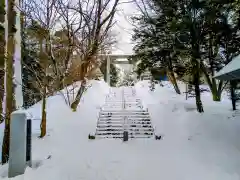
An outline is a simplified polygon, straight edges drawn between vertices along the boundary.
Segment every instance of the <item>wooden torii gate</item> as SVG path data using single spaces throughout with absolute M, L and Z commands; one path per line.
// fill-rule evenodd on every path
M 134 59 L 129 59 L 129 58 L 134 55 L 129 55 L 123 54 L 125 55 L 111 54 L 100 54 L 97 56 L 101 59 L 105 59 L 107 61 L 106 66 L 106 80 L 109 85 L 110 85 L 110 65 L 111 63 L 116 64 L 131 64 L 135 65 L 136 61 L 132 60 Z M 120 61 L 117 59 L 125 59 L 127 60 Z

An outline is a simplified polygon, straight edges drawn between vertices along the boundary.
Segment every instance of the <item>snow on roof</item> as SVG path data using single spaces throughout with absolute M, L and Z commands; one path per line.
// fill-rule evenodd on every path
M 225 80 L 229 80 L 240 79 L 240 55 L 239 55 L 236 57 L 229 63 L 224 67 L 217 73 L 216 74 L 214 77 L 218 79 Z

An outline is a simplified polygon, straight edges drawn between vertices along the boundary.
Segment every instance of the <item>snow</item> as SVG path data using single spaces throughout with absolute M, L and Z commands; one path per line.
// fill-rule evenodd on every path
M 43 139 L 37 139 L 40 120 L 34 120 L 35 127 L 33 141 L 33 168 L 27 168 L 24 175 L 13 178 L 15 180 L 40 180 L 44 179 L 59 180 L 91 180 L 95 179 L 100 180 L 132 180 L 136 179 L 140 180 L 153 179 L 178 180 L 240 180 L 240 143 L 238 139 L 240 132 L 240 123 L 237 112 L 230 112 L 231 105 L 229 101 L 226 97 L 221 103 L 212 102 L 210 94 L 206 92 L 202 97 L 205 110 L 204 114 L 200 114 L 195 111 L 195 101 L 190 99 L 186 101 L 184 94 L 178 95 L 174 92 L 173 87 L 166 82 L 164 88 L 156 84 L 156 89 L 153 93 L 148 90 L 149 83 L 146 81 L 137 82 L 136 86 L 137 94 L 141 97 L 145 107 L 148 107 L 156 134 L 162 135 L 162 140 L 144 139 L 146 140 L 131 140 L 125 143 L 119 140 L 88 140 L 88 134 L 95 131 L 97 118 L 100 106 L 104 103 L 105 97 L 109 90 L 109 88 L 105 82 L 91 81 L 92 85 L 84 95 L 77 112 L 72 112 L 65 102 L 60 93 L 52 97 L 48 98 L 47 110 L 48 114 L 48 135 Z M 36 119 L 40 119 L 40 102 L 27 111 Z M 7 179 L 7 165 L 0 167 L 0 178 Z M 180 83 L 180 87 L 183 92 L 184 84 Z

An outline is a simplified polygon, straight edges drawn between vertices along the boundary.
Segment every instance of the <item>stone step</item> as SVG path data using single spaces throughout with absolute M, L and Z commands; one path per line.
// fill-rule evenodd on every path
M 117 113 L 107 114 L 108 113 L 103 113 L 103 115 L 100 111 L 99 116 L 106 117 L 124 117 L 122 118 L 126 117 L 131 116 L 129 117 L 136 116 L 140 117 L 138 116 L 143 117 L 148 117 L 151 115 L 148 113 L 140 113 L 142 112 L 136 113 L 126 113 L 122 112 L 121 114 L 121 112 Z
M 139 102 L 125 102 L 125 106 L 126 105 L 139 106 L 141 106 L 143 104 Z M 114 101 L 112 102 L 108 102 L 104 104 L 104 106 L 115 105 L 120 106 L 118 105 L 123 105 L 124 103 L 124 102 L 115 103 Z
M 103 135 L 123 135 L 123 130 L 121 131 L 96 131 L 96 134 L 94 135 L 100 135 L 98 134 Z M 128 131 L 128 134 L 131 135 L 138 135 L 142 134 L 143 135 L 153 135 L 153 131 Z
M 115 110 L 122 111 L 120 110 L 124 109 L 123 105 L 119 106 L 111 105 L 107 105 L 109 106 L 104 106 L 101 108 L 105 110 L 104 111 L 111 110 Z M 143 110 L 143 106 L 131 107 L 125 106 L 125 111 L 126 110 L 130 110 L 134 111 Z
M 140 115 L 135 114 L 129 115 L 131 114 L 128 115 L 117 114 L 113 115 L 99 115 L 99 118 L 105 118 L 103 119 L 109 118 L 107 119 L 112 118 L 110 119 L 117 118 L 125 118 L 123 117 L 130 118 L 135 118 L 140 119 L 141 118 L 150 119 L 150 116 L 148 115 L 142 115 L 138 114 Z
M 121 115 L 124 116 L 129 114 L 130 115 L 149 115 L 149 112 L 145 111 L 140 111 L 143 109 L 132 109 L 134 110 L 127 109 L 127 111 L 123 111 L 119 110 L 120 111 L 114 111 L 114 109 L 112 109 L 112 111 L 103 110 L 99 112 L 100 115 L 104 115 L 113 116 L 117 115 L 117 116 Z
M 127 109 L 126 111 L 116 110 L 112 109 L 114 110 L 109 111 L 105 110 L 103 110 L 99 113 L 104 114 L 109 114 L 113 115 L 118 114 L 149 114 L 149 112 L 145 110 L 141 109 L 131 110 Z
M 123 133 L 96 133 L 95 135 L 96 137 L 111 138 L 115 138 L 113 137 L 118 138 L 123 138 Z M 153 137 L 153 133 L 145 134 L 132 134 L 134 133 L 130 134 L 129 132 L 129 138 L 140 138 L 149 137 L 147 138 Z
M 114 123 L 116 124 L 113 123 L 109 124 L 111 123 L 107 124 L 100 124 L 99 122 L 98 126 L 101 125 L 105 126 L 106 128 L 108 125 L 112 125 L 112 127 L 115 126 L 113 127 L 122 128 L 123 127 L 123 123 Z M 152 126 L 151 123 L 139 124 L 133 124 L 135 123 L 131 124 L 132 125 L 145 125 Z M 131 127 L 128 126 L 130 129 L 132 126 Z M 119 127 L 120 126 L 122 127 Z M 98 127 L 97 126 L 97 128 L 98 128 Z M 149 128 L 149 127 L 148 126 L 148 128 Z
M 145 111 L 140 111 L 132 110 L 134 111 L 129 110 L 127 111 L 110 111 L 112 112 L 106 111 L 102 111 L 98 114 L 102 115 L 111 116 L 120 115 L 124 116 L 129 115 L 148 115 L 149 117 L 149 113 Z
M 113 101 L 114 102 L 108 102 L 103 105 L 103 106 L 114 105 L 118 105 L 116 106 L 123 105 L 124 103 L 124 102 L 117 102 L 117 103 Z M 143 104 L 139 102 L 126 102 L 125 101 L 125 105 L 139 106 L 140 106 Z
M 105 129 L 109 128 L 118 129 L 123 129 L 123 125 L 118 125 L 114 126 L 108 125 L 99 125 L 98 124 L 97 129 L 102 129 L 100 128 Z
M 153 129 L 127 129 L 128 132 L 133 133 L 131 132 L 138 133 L 145 133 L 145 132 L 149 133 L 153 132 Z M 100 133 L 116 132 L 120 132 L 124 130 L 125 129 L 114 129 L 110 128 L 112 129 L 97 129 L 96 132 L 98 133 L 102 132 Z
M 103 110 L 100 112 L 109 113 L 113 113 L 122 112 L 126 113 L 124 112 L 129 113 L 136 113 L 134 112 L 138 113 L 140 112 L 147 113 L 148 113 L 148 111 L 143 109 L 137 110 L 126 110 L 120 109 L 122 110 L 116 110 L 115 109 L 111 110 L 107 111 L 109 110 Z
M 112 131 L 123 131 L 124 130 L 122 126 L 121 128 L 117 127 L 117 128 L 112 127 L 110 128 L 97 128 L 96 131 L 98 132 L 105 131 L 103 132 Z
M 153 137 L 154 130 L 151 124 L 150 115 L 148 111 L 143 108 L 141 100 L 137 95 L 136 97 L 136 92 L 134 88 L 122 88 L 117 90 L 114 88 L 110 89 L 110 95 L 106 96 L 105 103 L 101 108 L 97 125 L 96 132 L 96 138 L 123 138 L 123 133 L 126 129 L 129 133 L 129 138 L 149 138 Z
M 99 123 L 105 124 L 103 123 L 108 124 L 114 123 L 117 124 L 115 123 L 122 124 L 120 123 L 124 124 L 122 123 L 127 124 L 125 123 L 132 124 L 144 124 L 151 123 L 150 119 L 144 120 L 143 119 L 137 120 L 132 119 L 127 121 L 125 121 L 122 119 L 111 119 L 113 120 L 106 119 L 108 120 L 104 119 L 99 119 Z
M 103 111 L 121 111 L 122 109 L 122 107 L 116 107 L 118 108 L 110 107 L 105 107 L 100 109 Z M 142 108 L 128 108 L 124 110 L 133 111 L 140 111 L 145 109 Z
M 112 110 L 120 111 L 124 109 L 124 105 L 120 104 L 122 105 L 106 105 L 102 106 L 102 109 L 106 109 L 103 111 Z M 140 111 L 138 110 L 143 110 L 143 106 L 134 106 L 128 107 L 130 106 L 125 106 L 125 110 L 129 110 L 131 108 L 133 110 Z
M 123 97 L 125 98 L 121 97 L 109 97 L 104 99 L 106 100 L 104 101 L 114 101 L 118 102 L 127 101 L 131 101 L 142 102 L 141 99 L 140 99 L 136 97 Z
M 147 122 L 151 123 L 150 119 L 130 119 L 126 121 L 127 123 L 131 124 L 135 124 L 140 123 L 138 124 L 142 123 L 140 124 L 149 123 Z M 99 119 L 99 123 L 104 123 L 108 124 L 113 123 L 123 123 L 124 121 L 124 119 Z
M 105 105 L 110 104 L 124 104 L 122 103 L 131 104 L 140 104 L 142 103 L 135 100 L 125 100 L 125 102 L 123 101 L 117 101 L 117 102 L 114 100 L 111 101 L 105 101 L 104 105 L 105 103 Z
M 129 122 L 134 121 L 150 121 L 150 117 L 144 116 L 146 117 L 135 117 L 137 116 L 133 117 L 129 117 L 128 115 L 127 119 L 123 117 L 119 116 L 119 117 L 114 116 L 110 117 L 101 116 L 103 117 L 99 117 L 99 120 L 102 121 L 125 121 Z
M 129 124 L 128 127 L 131 128 L 135 128 L 133 127 L 140 128 L 152 128 L 151 124 L 149 125 L 150 124 L 145 125 L 139 124 Z M 113 128 L 111 127 L 116 128 L 123 128 L 123 125 L 110 125 L 106 124 L 102 125 L 103 124 L 99 125 L 98 124 L 97 128 Z
M 98 123 L 97 127 L 98 129 L 103 128 L 112 128 L 110 127 L 116 128 L 120 128 L 124 127 L 129 128 L 140 128 L 138 129 L 143 128 L 143 129 L 147 128 L 151 128 L 149 129 L 153 128 L 150 122 L 148 123 L 141 124 L 139 123 L 126 124 L 122 123 Z
M 100 135 L 106 135 L 104 136 L 109 135 L 123 136 L 123 131 L 117 131 L 115 132 L 116 131 L 113 132 L 109 131 L 105 132 L 107 131 L 101 132 L 97 131 L 95 135 L 97 136 Z M 135 132 L 129 131 L 128 135 L 130 136 L 137 135 L 153 135 L 153 132 Z
M 111 137 L 103 135 L 103 136 L 98 135 L 97 138 L 98 139 L 123 139 L 123 137 L 121 136 L 113 136 Z M 154 136 L 129 136 L 129 139 L 138 139 L 139 138 L 140 139 L 151 138 Z
M 146 127 L 140 126 L 135 127 L 130 125 L 123 125 L 123 123 L 121 127 L 121 124 L 118 124 L 115 126 L 108 127 L 107 125 L 103 126 L 97 126 L 96 130 L 97 129 L 125 129 L 134 130 L 135 132 L 136 128 L 138 130 L 142 130 L 140 129 L 144 130 L 148 130 L 152 131 L 153 130 L 153 126 L 152 128 L 151 124 L 145 124 L 149 126 Z M 132 125 L 134 125 L 133 123 Z

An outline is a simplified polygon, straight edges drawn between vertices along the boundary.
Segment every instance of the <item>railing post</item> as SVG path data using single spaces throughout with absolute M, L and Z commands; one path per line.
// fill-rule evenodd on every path
M 27 123 L 26 125 L 27 119 L 26 114 L 23 112 L 14 112 L 11 114 L 10 135 L 10 144 L 9 159 L 8 176 L 9 178 L 14 177 L 18 175 L 24 174 L 26 166 L 26 131 Z
M 27 124 L 26 133 L 27 131 L 26 138 L 26 162 L 27 162 L 29 167 L 32 167 L 32 121 L 31 119 L 27 119 Z
M 124 143 L 126 141 L 128 141 L 128 131 L 126 127 L 127 125 L 127 121 L 126 123 L 127 119 L 127 117 L 124 113 L 123 122 L 123 130 L 124 128 L 123 135 L 123 139 Z M 122 92 L 123 109 L 125 112 L 126 109 L 126 104 L 124 96 L 124 89 Z

